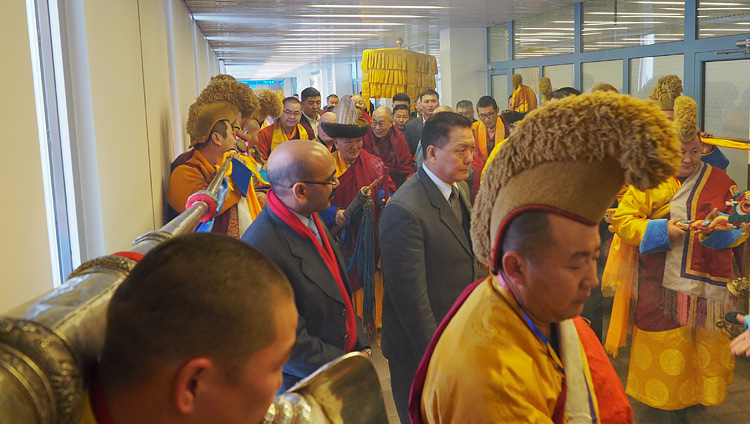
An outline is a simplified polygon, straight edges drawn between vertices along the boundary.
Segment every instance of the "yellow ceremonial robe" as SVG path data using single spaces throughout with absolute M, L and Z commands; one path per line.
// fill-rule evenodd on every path
M 537 96 L 531 88 L 523 84 L 519 84 L 512 94 L 510 101 L 510 109 L 517 112 L 529 112 L 537 108 Z
M 662 281 L 666 271 L 664 266 L 675 267 L 664 253 L 637 255 L 632 265 L 639 268 L 639 275 L 631 282 L 626 282 L 638 293 L 635 311 L 626 393 L 646 405 L 665 410 L 676 410 L 699 404 L 710 406 L 722 404 L 726 400 L 727 388 L 733 377 L 734 359 L 729 349 L 729 338 L 724 331 L 710 331 L 702 326 L 679 325 L 664 315 L 664 305 Z M 622 250 L 628 245 L 637 250 L 647 232 L 649 220 L 675 218 L 672 208 L 676 194 L 697 185 L 695 199 L 698 199 L 703 185 L 694 182 L 691 175 L 683 186 L 676 178 L 671 178 L 654 189 L 641 191 L 630 186 L 610 220 L 612 227 L 623 243 Z M 614 302 L 622 307 L 613 307 L 610 330 L 606 344 L 608 352 L 615 353 L 617 348 L 624 345 L 629 315 L 630 289 L 622 290 L 619 286 Z M 731 255 L 730 251 L 716 251 L 718 255 Z M 618 255 L 611 255 L 608 261 L 619 261 Z M 697 219 L 693 216 L 676 216 L 681 219 Z M 608 266 L 627 266 L 627 264 L 608 264 Z M 674 247 L 679 243 L 679 239 L 672 242 Z M 613 333 L 616 340 L 609 340 Z M 704 212 L 711 209 L 703 206 Z
M 568 398 L 584 395 L 586 386 L 592 387 L 586 357 L 576 337 L 567 337 L 560 331 L 560 346 L 575 346 L 574 350 L 579 350 L 578 367 L 565 367 L 555 351 L 532 331 L 517 303 L 502 286 L 497 277 L 491 275 L 477 286 L 451 320 L 440 337 L 430 360 L 421 399 L 422 419 L 426 423 L 552 423 L 555 408 L 563 389 L 564 368 L 568 381 Z M 576 376 L 585 374 L 584 389 L 574 389 Z M 563 326 L 576 332 L 570 319 L 556 326 L 558 330 Z M 589 402 L 585 400 L 578 405 L 583 404 L 583 414 L 588 414 Z M 600 423 L 598 406 L 595 406 L 596 419 Z M 593 404 L 598 405 L 594 394 Z M 575 351 L 570 357 L 577 357 Z M 566 416 L 569 410 L 566 402 Z
M 482 170 L 481 175 L 482 179 L 486 168 L 499 152 L 500 148 L 508 139 L 509 138 L 506 138 L 495 145 L 495 146 L 490 153 L 488 157 L 485 165 L 483 169 Z

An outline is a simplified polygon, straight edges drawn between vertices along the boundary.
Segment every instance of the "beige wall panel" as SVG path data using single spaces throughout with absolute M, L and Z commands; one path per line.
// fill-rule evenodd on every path
M 189 139 L 185 130 L 185 124 L 187 119 L 189 106 L 194 102 L 198 94 L 196 80 L 196 65 L 194 45 L 193 24 L 186 8 L 181 0 L 172 0 L 173 30 L 175 53 L 175 60 L 177 76 L 177 85 L 180 116 L 180 127 L 183 133 L 184 149 L 187 150 Z
M 154 227 L 158 228 L 164 223 L 166 216 L 165 193 L 170 173 L 170 164 L 173 157 L 175 139 L 171 114 L 172 102 L 169 81 L 169 71 L 165 8 L 163 1 L 146 1 L 140 0 L 140 11 L 145 97 L 147 133 L 150 164 L 150 177 L 152 189 L 152 202 L 154 206 Z
M 52 271 L 44 201 L 40 149 L 38 137 L 25 2 L 19 1 L 2 1 L 0 5 L 0 37 L 3 54 L 6 59 L 0 70 L 0 111 L 0 127 L 4 130 L 3 154 L 6 159 L 0 170 L 0 180 L 4 182 L 2 192 L 6 207 L 0 209 L 0 220 L 3 224 L 0 253 L 0 313 L 42 294 L 53 288 Z
M 196 66 L 198 73 L 197 77 L 198 79 L 198 90 L 202 90 L 208 84 L 210 77 L 207 64 L 209 60 L 208 51 L 208 44 L 203 34 L 195 22 L 195 39 L 197 55 Z
M 105 253 L 111 253 L 127 248 L 135 237 L 154 228 L 151 182 L 149 170 L 149 149 L 146 128 L 138 14 L 138 3 L 128 0 L 113 0 L 104 2 L 97 0 L 88 0 L 84 3 L 91 90 L 95 133 Z

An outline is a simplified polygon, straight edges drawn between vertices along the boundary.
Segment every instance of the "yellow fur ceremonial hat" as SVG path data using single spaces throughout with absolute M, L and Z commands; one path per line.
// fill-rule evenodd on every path
M 196 114 L 199 106 L 211 103 L 220 102 L 226 102 L 231 104 L 237 108 L 242 115 L 242 120 L 256 117 L 260 108 L 260 104 L 258 98 L 250 87 L 246 84 L 236 81 L 233 77 L 223 74 L 219 74 L 204 88 L 189 109 L 186 124 L 186 130 L 190 138 L 193 145 L 199 143 L 199 138 L 196 133 L 195 124 Z
M 254 91 L 259 100 L 260 108 L 260 119 L 264 119 L 269 116 L 273 117 L 274 119 L 279 117 L 282 112 L 282 102 L 274 93 L 266 89 L 258 89 Z
M 494 160 L 489 162 L 472 213 L 471 234 L 474 249 L 479 261 L 496 271 L 499 267 L 500 258 L 496 258 L 498 241 L 511 220 L 524 212 L 541 211 L 556 214 L 590 225 L 597 225 L 625 182 L 641 189 L 653 188 L 677 172 L 681 158 L 679 143 L 673 125 L 654 103 L 610 92 L 598 92 L 589 94 L 564 98 L 529 113 L 502 147 Z
M 600 84 L 596 84 L 592 89 L 592 92 L 603 91 L 608 91 L 616 93 L 620 93 L 619 92 L 613 85 L 606 83 L 598 83 Z
M 542 95 L 544 99 L 549 99 L 550 96 L 553 90 L 552 89 L 551 82 L 550 78 L 546 77 L 544 77 L 539 80 L 539 86 L 538 84 L 539 91 Z
M 206 142 L 214 126 L 220 121 L 226 120 L 231 124 L 236 120 L 239 113 L 238 109 L 234 106 L 225 102 L 217 102 L 198 106 L 196 111 L 196 115 L 194 125 L 196 137 L 191 139 L 190 147 Z
M 675 75 L 667 75 L 659 79 L 650 96 L 650 99 L 657 103 L 661 110 L 670 110 L 674 109 L 674 100 L 683 93 L 683 88 L 681 79 Z
M 523 78 L 521 74 L 514 74 L 511 79 L 511 80 L 514 90 L 518 88 L 523 82 Z
M 677 136 L 681 143 L 688 143 L 692 141 L 698 133 L 699 131 L 697 124 L 697 104 L 692 98 L 685 96 L 678 96 L 674 102 L 674 125 L 676 126 Z

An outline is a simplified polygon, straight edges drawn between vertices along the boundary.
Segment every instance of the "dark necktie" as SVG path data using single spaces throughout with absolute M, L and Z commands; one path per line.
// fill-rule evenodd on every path
M 462 225 L 463 216 L 462 215 L 462 209 L 460 203 L 459 194 L 457 186 L 453 185 L 451 187 L 451 193 L 449 199 L 449 201 L 453 211 L 457 218 L 460 225 Z

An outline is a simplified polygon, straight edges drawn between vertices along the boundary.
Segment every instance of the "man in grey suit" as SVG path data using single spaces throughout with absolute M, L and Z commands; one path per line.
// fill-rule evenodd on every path
M 389 362 L 393 395 L 401 422 L 408 423 L 408 401 L 411 384 L 420 361 L 438 325 L 465 287 L 483 275 L 472 251 L 469 234 L 470 212 L 469 189 L 465 182 L 472 164 L 474 139 L 471 130 L 471 120 L 452 112 L 444 112 L 433 116 L 425 125 L 422 134 L 422 145 L 425 161 L 416 174 L 399 188 L 384 209 L 379 226 L 381 255 L 384 280 L 382 350 Z
M 412 155 L 414 158 L 416 152 L 417 146 L 420 140 L 425 123 L 432 116 L 434 111 L 439 105 L 439 95 L 434 89 L 428 89 L 419 94 L 418 99 L 422 105 L 422 116 L 410 120 L 406 125 L 403 132 L 409 146 Z

